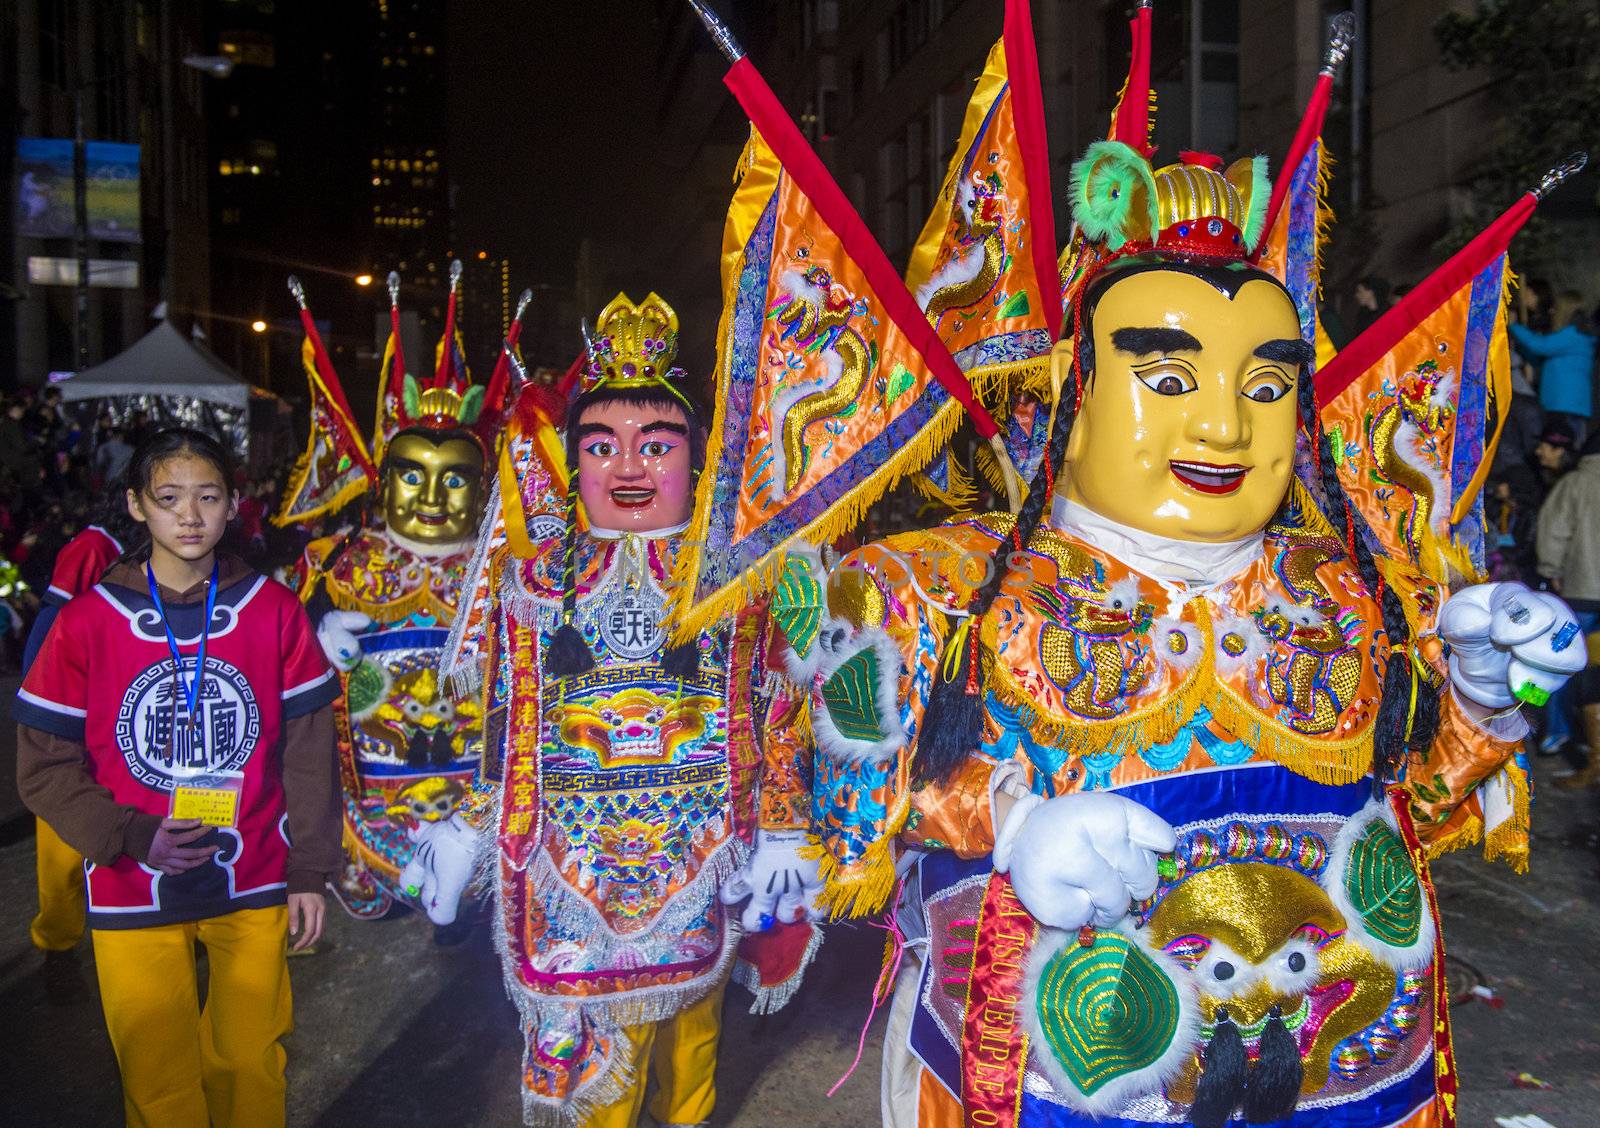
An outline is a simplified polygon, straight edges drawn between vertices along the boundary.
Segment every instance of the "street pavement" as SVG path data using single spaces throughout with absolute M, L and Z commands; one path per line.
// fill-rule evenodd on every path
M 289 1041 L 289 1123 L 307 1128 L 383 1125 L 512 1126 L 519 1124 L 517 1024 L 484 929 L 453 950 L 434 947 L 428 922 L 419 916 L 361 924 L 332 909 L 328 934 L 316 955 L 291 961 L 297 1026 Z M 1593 1007 L 1600 995 L 1595 793 L 1576 795 L 1543 785 L 1536 806 L 1535 870 L 1525 878 L 1462 853 L 1439 861 L 1436 871 L 1456 990 L 1478 983 L 1492 989 L 1501 1006 L 1476 997 L 1454 1009 L 1462 1128 L 1494 1126 L 1496 1117 L 1535 1114 L 1557 1128 L 1600 1126 L 1600 1029 Z M 865 1128 L 878 1124 L 877 1079 L 883 1011 L 871 1026 L 859 1068 L 831 1099 L 824 1096 L 854 1059 L 883 946 L 881 930 L 860 924 L 832 928 L 803 992 L 783 1013 L 762 1017 L 747 1015 L 748 993 L 729 988 L 714 1126 Z M 0 1002 L 0 1123 L 13 1128 L 120 1125 L 118 1076 L 94 992 L 92 959 L 87 943 L 79 947 L 84 996 L 66 1005 L 50 1003 L 26 930 L 35 904 L 31 824 L 15 811 L 9 730 L 5 731 L 0 784 Z M 1514 1078 L 1525 1073 L 1552 1088 L 1519 1088 Z M 1541 760 L 1536 771 L 1547 778 L 1552 765 Z

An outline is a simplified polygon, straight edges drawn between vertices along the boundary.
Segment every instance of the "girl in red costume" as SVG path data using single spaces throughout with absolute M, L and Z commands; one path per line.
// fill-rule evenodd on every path
M 316 942 L 325 914 L 322 889 L 340 865 L 338 792 L 331 706 L 338 685 L 293 593 L 215 550 L 237 507 L 230 456 L 214 439 L 195 431 L 172 428 L 143 442 L 128 470 L 128 512 L 148 531 L 149 547 L 114 565 L 96 585 L 64 606 L 17 696 L 19 790 L 30 808 L 87 858 L 88 918 L 109 1034 L 121 1068 L 129 1126 L 281 1125 L 284 1121 L 284 1052 L 279 1041 L 291 1026 L 286 936 L 297 933 L 297 948 Z M 198 1002 L 194 950 L 196 940 L 207 947 L 211 982 L 203 1013 Z

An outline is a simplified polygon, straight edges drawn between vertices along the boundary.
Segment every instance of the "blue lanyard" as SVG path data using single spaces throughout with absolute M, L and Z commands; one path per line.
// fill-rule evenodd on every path
M 193 678 L 186 690 L 189 722 L 192 728 L 196 723 L 198 699 L 203 682 L 210 622 L 214 611 L 218 585 L 219 571 L 218 564 L 214 561 L 212 573 L 208 584 L 203 621 Z M 181 686 L 182 659 L 175 636 L 169 623 L 152 568 L 147 561 L 146 570 L 150 596 L 161 620 L 174 664 L 174 676 Z

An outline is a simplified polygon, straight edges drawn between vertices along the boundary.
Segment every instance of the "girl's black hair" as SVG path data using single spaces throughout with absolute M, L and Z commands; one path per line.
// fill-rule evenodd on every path
M 139 443 L 129 461 L 124 477 L 125 489 L 115 490 L 107 508 L 119 503 L 126 523 L 118 527 L 130 530 L 129 540 L 118 538 L 125 547 L 124 559 L 148 559 L 151 546 L 147 526 L 133 520 L 127 512 L 126 491 L 142 496 L 148 492 L 155 470 L 163 463 L 176 457 L 195 457 L 211 464 L 221 477 L 225 488 L 231 496 L 237 494 L 236 480 L 237 464 L 232 452 L 212 434 L 188 427 L 169 427 L 152 432 Z
M 1114 263 L 1093 280 L 1072 308 L 1077 384 L 1064 386 L 1048 445 L 1010 536 L 1003 538 L 993 553 L 988 581 L 972 595 L 966 609 L 971 624 L 966 645 L 961 646 L 951 677 L 944 674 L 951 665 L 941 660 L 918 733 L 915 775 L 918 782 L 944 781 L 981 745 L 983 721 L 982 675 L 971 665 L 978 660 L 980 624 L 1005 584 L 1012 554 L 1024 550 L 1038 528 L 1054 490 L 1055 476 L 1062 463 L 1079 406 L 1078 391 L 1094 377 L 1092 313 L 1113 284 L 1136 274 L 1159 270 L 1183 272 L 1207 282 L 1232 300 L 1249 280 L 1265 280 L 1284 290 L 1277 278 L 1249 265 L 1173 260 L 1148 254 Z M 1412 705 L 1411 634 L 1398 594 L 1380 576 L 1366 539 L 1367 527 L 1342 488 L 1327 437 L 1317 423 L 1310 370 L 1302 369 L 1297 382 L 1302 424 L 1318 439 L 1322 497 L 1335 526 L 1345 525 L 1349 549 L 1367 590 L 1378 597 L 1385 631 L 1391 649 L 1374 736 L 1374 775 L 1380 783 L 1394 778 L 1408 748 L 1421 749 L 1430 744 L 1438 723 L 1439 691 L 1425 676 L 1417 675 L 1415 709 Z
M 593 670 L 596 658 L 576 622 L 578 536 L 576 514 L 579 495 L 578 457 L 580 448 L 579 423 L 584 412 L 592 406 L 617 402 L 672 409 L 683 412 L 688 425 L 692 475 L 698 476 L 704 466 L 706 438 L 705 415 L 693 399 L 687 396 L 681 400 L 665 389 L 650 386 L 613 388 L 598 387 L 578 396 L 567 413 L 566 440 L 567 464 L 570 468 L 562 562 L 562 617 L 545 653 L 545 671 L 550 677 L 567 678 Z M 697 640 L 668 647 L 662 665 L 668 675 L 685 680 L 699 671 L 700 654 Z
M 148 490 L 155 468 L 173 457 L 193 456 L 210 463 L 221 474 L 226 490 L 235 494 L 237 464 L 233 455 L 224 444 L 211 434 L 187 427 L 169 427 L 150 433 L 136 448 L 126 468 L 126 486 L 137 494 L 143 494 Z

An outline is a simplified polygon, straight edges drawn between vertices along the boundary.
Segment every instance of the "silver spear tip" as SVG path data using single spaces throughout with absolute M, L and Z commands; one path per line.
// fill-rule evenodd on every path
M 515 391 L 528 381 L 528 376 L 525 364 L 519 359 L 509 340 L 505 339 L 503 343 L 503 348 L 511 373 L 511 390 Z
M 531 302 L 533 294 L 531 288 L 523 290 L 519 297 L 516 306 L 513 320 L 520 321 L 527 307 Z
M 709 32 L 713 40 L 731 65 L 738 62 L 745 54 L 728 29 L 702 0 L 688 0 L 689 4 Z
M 307 308 L 307 301 L 303 285 L 296 275 L 289 275 L 287 281 L 288 289 L 299 307 L 303 309 Z
M 1546 172 L 1533 192 L 1538 199 L 1542 200 L 1568 179 L 1582 170 L 1587 164 L 1588 154 L 1582 150 L 1571 154 L 1557 165 Z
M 464 268 L 462 261 L 458 259 L 452 259 L 449 272 L 450 284 L 453 290 L 459 284 Z
M 387 276 L 387 287 L 392 306 L 397 306 L 401 280 L 399 273 L 395 271 L 390 271 Z
M 1356 40 L 1356 21 L 1353 12 L 1345 11 L 1334 16 L 1331 22 L 1329 38 L 1320 74 L 1330 76 L 1336 73 L 1347 57 Z

